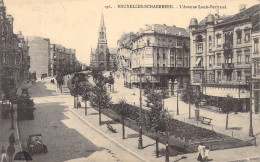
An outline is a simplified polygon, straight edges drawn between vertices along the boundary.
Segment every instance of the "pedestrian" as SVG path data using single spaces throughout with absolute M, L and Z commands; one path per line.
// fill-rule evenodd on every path
M 200 143 L 198 147 L 198 156 L 197 160 L 199 161 L 203 161 L 204 154 L 205 146 L 204 147 L 203 143 Z
M 206 146 L 204 154 L 204 162 L 208 162 L 209 160 L 209 151 L 210 151 L 208 146 Z
M 2 146 L 1 155 L 1 162 L 7 162 L 7 157 L 6 150 L 5 152 L 4 146 Z
M 79 100 L 79 98 L 77 102 L 77 107 L 81 108 L 81 104 Z
M 9 143 L 10 145 L 14 145 L 15 141 L 15 137 L 13 132 L 9 137 Z
M 10 145 L 10 147 L 9 145 L 7 149 L 7 153 L 9 161 L 10 162 L 12 162 L 14 153 L 15 153 L 15 149 L 14 145 Z

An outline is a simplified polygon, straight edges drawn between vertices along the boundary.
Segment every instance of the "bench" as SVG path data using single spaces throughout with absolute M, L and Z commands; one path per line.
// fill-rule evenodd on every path
M 111 132 L 116 133 L 116 129 L 115 129 L 109 124 L 107 124 L 107 127 Z
M 211 124 L 211 120 L 213 119 L 201 116 L 200 120 L 202 124 L 205 124 L 210 125 Z

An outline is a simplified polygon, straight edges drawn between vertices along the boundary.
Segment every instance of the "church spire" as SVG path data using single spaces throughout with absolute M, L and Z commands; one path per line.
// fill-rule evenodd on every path
M 103 12 L 102 10 L 101 21 L 99 31 L 98 43 L 106 43 L 107 42 L 106 37 L 106 27 L 104 21 L 104 17 Z
M 104 19 L 104 15 L 102 10 L 101 21 L 100 26 L 105 26 Z
M 0 6 L 4 6 L 4 0 L 0 0 Z

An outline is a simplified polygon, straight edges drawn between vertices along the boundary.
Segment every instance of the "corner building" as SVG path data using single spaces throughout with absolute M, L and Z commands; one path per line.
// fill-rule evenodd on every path
M 190 33 L 190 39 L 191 43 L 190 47 L 191 51 L 191 84 L 196 87 L 197 91 L 201 92 L 205 95 L 220 102 L 225 97 L 229 95 L 241 102 L 240 110 L 245 111 L 250 110 L 250 87 L 251 71 L 250 67 L 252 63 L 251 57 L 252 47 L 252 27 L 259 23 L 259 15 L 260 5 L 256 5 L 246 9 L 242 9 L 239 13 L 232 16 L 222 16 L 209 14 L 208 16 L 199 23 L 196 18 L 192 18 L 189 25 Z
M 142 81 L 144 85 L 152 84 L 153 86 L 160 87 L 167 87 L 170 80 L 173 82 L 176 79 L 182 88 L 184 83 L 190 82 L 189 81 L 189 35 L 184 28 L 180 28 L 175 26 L 171 26 L 156 24 L 151 25 L 146 25 L 146 29 L 142 29 L 138 32 L 140 33 L 133 42 L 133 46 L 131 54 L 131 62 L 132 70 L 131 83 L 138 85 L 140 78 L 140 72 L 142 75 Z

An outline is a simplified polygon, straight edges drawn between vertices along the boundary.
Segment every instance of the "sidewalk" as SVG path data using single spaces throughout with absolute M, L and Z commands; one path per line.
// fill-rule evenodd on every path
M 107 129 L 106 125 L 99 126 L 98 121 L 98 111 L 92 108 L 87 107 L 88 114 L 86 117 L 84 114 L 85 109 L 81 108 L 80 109 L 70 108 L 70 109 L 75 115 L 89 125 L 94 129 L 104 135 L 104 139 L 105 138 L 117 144 L 131 154 L 135 155 L 136 157 L 140 157 L 140 161 L 146 161 L 151 162 L 156 161 L 166 161 L 164 156 L 157 158 L 155 156 L 155 144 L 154 146 L 155 141 L 149 137 L 143 136 L 143 146 L 149 146 L 141 150 L 137 149 L 138 143 L 138 132 L 135 131 L 125 126 L 126 134 L 126 139 L 122 140 L 122 125 L 119 123 L 115 123 L 111 124 L 115 130 L 116 129 L 117 133 L 113 133 Z M 260 147 L 256 146 L 249 146 L 251 147 L 246 147 L 230 149 L 222 150 L 210 151 L 210 159 L 220 162 L 227 161 L 232 161 L 248 159 L 260 159 L 259 151 Z M 170 157 L 170 161 L 179 161 L 177 160 L 183 161 L 192 162 L 196 161 L 197 157 L 197 153 L 193 153 L 189 154 L 181 155 Z M 112 121 L 112 119 L 102 114 L 102 121 Z M 158 148 L 165 148 L 165 145 L 160 143 Z M 180 159 L 184 156 L 188 158 Z
M 98 119 L 98 113 L 99 112 L 92 108 L 88 107 L 87 111 L 88 115 L 86 117 L 84 113 L 84 108 L 74 109 L 76 108 L 70 108 L 71 111 L 79 118 L 89 125 L 94 129 L 101 134 L 108 140 L 112 142 L 117 144 L 118 146 L 140 159 L 140 161 L 154 162 L 165 161 L 165 157 L 163 156 L 156 158 L 155 153 L 155 141 L 152 139 L 148 137 L 144 136 L 142 136 L 143 140 L 143 145 L 144 149 L 138 149 L 138 132 L 135 131 L 127 127 L 125 127 L 125 135 L 126 139 L 122 140 L 122 125 L 119 123 L 114 122 L 110 125 L 116 130 L 117 133 L 114 133 L 109 130 L 108 129 L 106 124 L 99 126 Z M 112 119 L 102 114 L 102 118 L 101 116 L 103 122 L 108 121 L 113 121 Z M 165 148 L 165 145 L 164 145 L 160 143 L 159 145 L 159 149 Z
M 98 112 L 94 109 L 88 107 L 88 114 L 86 117 L 84 114 L 84 109 L 78 109 L 70 108 L 71 111 L 79 118 L 94 129 L 102 134 L 107 139 L 113 142 L 118 144 L 122 149 L 126 150 L 131 154 L 140 157 L 140 161 L 165 161 L 165 156 L 157 158 L 155 156 L 155 147 L 154 145 L 155 141 L 148 137 L 143 136 L 143 146 L 149 146 L 141 150 L 137 149 L 138 143 L 138 132 L 126 127 L 126 135 L 127 139 L 122 140 L 122 127 L 120 123 L 116 123 L 112 125 L 114 129 L 116 129 L 117 133 L 113 133 L 107 129 L 106 125 L 99 126 L 98 121 Z M 229 130 L 225 130 L 225 120 L 226 114 L 220 114 L 204 110 L 201 110 L 200 112 L 202 116 L 206 116 L 213 119 L 212 124 L 215 131 L 231 136 L 232 131 L 235 138 L 244 139 L 244 140 L 251 139 L 251 137 L 248 137 L 248 130 L 249 122 L 247 117 L 243 113 L 242 115 L 230 114 L 229 121 Z M 248 147 L 244 147 L 231 149 L 211 151 L 210 154 L 210 159 L 221 162 L 226 161 L 235 161 L 260 160 L 259 149 L 260 151 L 260 146 L 250 146 Z M 115 103 L 121 98 L 125 98 L 129 102 L 136 105 L 139 105 L 139 89 L 134 88 L 130 89 L 123 87 L 120 83 L 116 81 L 115 93 L 110 93 L 113 101 Z M 176 115 L 176 97 L 173 97 L 165 100 L 165 106 L 174 113 L 174 118 L 186 122 L 197 125 L 194 119 L 188 119 L 188 105 L 179 100 L 179 109 L 180 115 Z M 185 161 L 190 162 L 197 161 L 197 153 L 193 153 L 189 154 L 181 155 L 170 157 L 170 161 Z M 259 124 L 259 121 L 255 113 L 253 123 L 255 134 L 260 129 L 255 126 Z M 102 121 L 111 121 L 112 119 L 102 114 Z M 205 125 L 198 123 L 198 126 L 203 127 L 208 129 L 212 129 L 212 126 Z M 194 107 L 192 107 L 191 113 L 194 118 Z M 165 148 L 164 144 L 160 144 L 158 148 Z M 258 136 L 257 140 L 257 144 L 260 145 Z M 142 104 L 145 104 L 144 99 Z M 132 95 L 133 97 L 129 97 Z
M 222 114 L 210 111 L 204 109 L 200 109 L 200 115 L 213 119 L 210 125 L 201 124 L 199 121 L 198 123 L 193 119 L 189 119 L 189 105 L 180 100 L 180 96 L 178 99 L 179 103 L 179 115 L 176 115 L 177 111 L 177 97 L 172 97 L 164 100 L 164 107 L 168 109 L 172 113 L 174 118 L 181 121 L 201 127 L 213 130 L 220 133 L 231 136 L 233 131 L 233 137 L 243 140 L 249 140 L 253 138 L 249 136 L 249 127 L 250 123 L 249 118 L 249 112 L 243 113 L 234 114 L 234 113 L 229 114 L 228 130 L 225 129 L 226 123 L 226 114 Z M 115 81 L 115 93 L 110 93 L 113 101 L 115 103 L 121 98 L 125 98 L 127 101 L 127 103 L 139 106 L 140 90 L 136 88 L 129 89 L 123 86 L 123 80 L 116 78 Z M 260 114 L 253 114 L 253 124 L 254 134 L 260 133 Z M 191 118 L 194 118 L 195 114 L 195 106 L 191 105 Z M 142 104 L 144 108 L 146 104 L 146 97 L 142 96 Z M 257 143 L 260 144 L 260 136 L 257 136 Z M 143 95 L 143 89 L 142 92 Z
M 7 148 L 9 145 L 9 136 L 13 133 L 14 133 L 16 141 L 15 144 L 15 153 L 13 157 L 14 157 L 17 152 L 22 151 L 22 148 L 19 133 L 19 128 L 17 120 L 17 113 L 15 110 L 14 117 L 14 128 L 16 129 L 10 129 L 11 127 L 11 120 L 10 116 L 9 119 L 3 119 L 1 115 L 1 110 L 0 113 L 0 125 L 1 129 L 0 134 L 0 147 L 4 146 L 5 150 L 7 150 Z M 29 81 L 29 83 L 24 83 L 18 88 L 17 93 L 17 94 L 21 94 L 21 89 L 25 87 L 28 88 L 32 85 Z M 1 103 L 0 105 L 0 111 L 1 109 Z M 14 160 L 13 160 L 15 162 L 19 160 Z M 20 160 L 18 161 L 20 162 L 24 162 Z
M 14 157 L 17 152 L 22 151 L 21 143 L 19 138 L 19 130 L 17 120 L 17 115 L 15 110 L 14 119 L 14 128 L 16 129 L 10 129 L 11 127 L 11 118 L 7 119 L 2 119 L 2 117 L 0 114 L 0 128 L 1 126 L 0 133 L 0 147 L 4 146 L 5 150 L 7 150 L 7 148 L 9 145 L 9 136 L 13 133 L 14 133 L 16 141 L 14 147 L 15 145 L 15 153 L 13 157 Z M 26 161 L 16 160 L 12 160 L 15 162 L 24 162 Z M 0 106 L 1 108 L 1 104 Z

